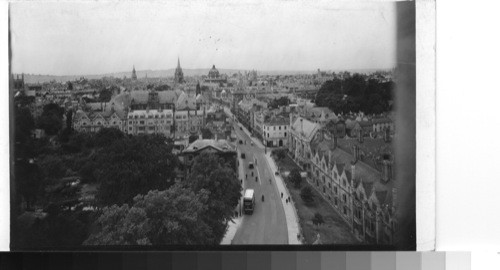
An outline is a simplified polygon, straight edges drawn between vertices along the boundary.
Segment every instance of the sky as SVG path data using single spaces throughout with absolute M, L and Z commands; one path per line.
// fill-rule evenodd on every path
M 155 70 L 175 68 L 179 56 L 182 68 L 209 68 L 213 65 L 221 69 L 266 70 L 312 70 L 384 69 L 395 67 L 396 37 L 396 14 L 395 4 L 390 2 L 370 2 L 290 1 L 246 1 L 230 4 L 225 1 L 174 1 L 165 2 L 150 1 L 102 2 L 91 1 L 76 3 L 61 2 L 43 3 L 17 2 L 10 5 L 12 68 L 13 73 L 24 73 L 58 75 L 87 75 L 129 71 L 134 65 L 137 70 Z

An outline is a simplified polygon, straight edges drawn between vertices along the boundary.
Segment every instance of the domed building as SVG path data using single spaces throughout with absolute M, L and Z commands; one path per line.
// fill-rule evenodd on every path
M 212 69 L 209 70 L 208 76 L 205 80 L 205 82 L 212 83 L 221 83 L 221 82 L 225 83 L 227 80 L 226 76 L 222 75 L 222 77 L 219 72 L 215 67 L 215 65 L 213 65 Z

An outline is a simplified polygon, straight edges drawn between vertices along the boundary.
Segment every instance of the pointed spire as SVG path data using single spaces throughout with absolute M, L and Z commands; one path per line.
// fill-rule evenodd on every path
M 178 63 L 177 68 L 180 68 L 180 58 L 178 56 Z

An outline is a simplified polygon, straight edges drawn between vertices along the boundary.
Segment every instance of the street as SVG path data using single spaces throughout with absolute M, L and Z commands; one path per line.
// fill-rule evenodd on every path
M 241 129 L 239 123 L 233 123 L 237 138 L 236 144 L 241 153 L 245 153 L 245 159 L 240 159 L 244 166 L 247 177 L 243 174 L 244 188 L 250 188 L 255 190 L 255 212 L 251 215 L 244 215 L 242 222 L 235 235 L 232 244 L 288 244 L 288 234 L 285 213 L 281 201 L 281 195 L 278 194 L 277 187 L 273 179 L 273 174 L 266 161 L 264 155 L 264 149 L 259 148 L 255 143 L 251 144 L 251 138 Z M 249 169 L 249 162 L 254 162 L 254 169 Z M 264 195 L 264 201 L 262 201 L 262 195 Z M 238 143 L 241 139 L 243 144 Z

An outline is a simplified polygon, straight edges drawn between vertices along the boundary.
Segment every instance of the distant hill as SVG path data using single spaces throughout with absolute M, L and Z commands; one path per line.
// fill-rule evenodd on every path
M 25 74 L 25 82 L 30 84 L 33 83 L 42 83 L 54 80 L 60 82 L 70 81 L 84 77 L 88 79 L 99 79 L 105 77 L 112 77 L 121 78 L 126 77 L 130 78 L 131 74 L 131 70 L 126 72 L 121 72 L 101 74 L 91 75 L 67 75 L 59 76 L 55 75 Z M 147 76 L 150 78 L 160 78 L 173 77 L 175 69 L 168 69 L 164 70 L 137 70 L 136 73 L 139 79 Z M 301 71 L 261 71 L 257 70 L 259 75 L 289 75 L 312 74 L 316 74 L 317 70 Z M 204 68 L 202 69 L 183 69 L 184 76 L 198 76 L 207 75 L 210 69 L 208 68 Z M 243 74 L 250 70 L 227 69 L 218 69 L 221 74 L 225 74 L 229 76 L 239 72 Z M 377 71 L 377 69 L 360 69 L 356 70 L 346 70 L 352 72 L 367 73 Z M 338 70 L 335 72 L 341 71 L 345 71 L 343 70 Z M 330 70 L 326 72 L 334 72 Z

